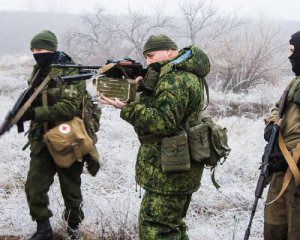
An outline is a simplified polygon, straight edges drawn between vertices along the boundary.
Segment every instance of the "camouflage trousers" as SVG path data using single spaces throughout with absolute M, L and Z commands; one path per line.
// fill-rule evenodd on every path
M 81 209 L 82 197 L 80 186 L 81 186 L 81 175 L 83 168 L 83 163 L 75 162 L 70 168 L 61 168 L 56 165 L 47 149 L 46 148 L 37 155 L 31 154 L 30 168 L 29 170 L 25 187 L 26 194 L 31 216 L 33 220 L 44 220 L 49 218 L 53 215 L 51 211 L 48 207 L 49 203 L 48 191 L 54 180 L 54 177 L 57 172 L 61 189 L 61 191 L 65 205 L 65 211 L 62 217 L 70 223 L 79 223 L 85 218 Z
M 264 218 L 264 240 L 300 240 L 300 187 L 297 188 L 295 182 L 293 178 L 284 194 L 275 202 L 265 207 Z M 274 199 L 280 191 L 285 173 L 280 172 L 273 174 L 267 197 L 267 203 Z
M 146 191 L 143 197 L 140 209 L 139 218 L 139 234 L 140 240 L 187 240 L 189 239 L 186 233 L 187 228 L 184 219 L 186 215 L 191 199 L 192 194 L 186 195 L 164 195 Z

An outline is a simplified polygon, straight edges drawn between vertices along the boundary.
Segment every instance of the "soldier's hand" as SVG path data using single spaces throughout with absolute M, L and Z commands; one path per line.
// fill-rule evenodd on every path
M 111 99 L 107 97 L 102 94 L 101 93 L 99 97 L 98 98 L 98 99 L 101 103 L 111 105 L 115 107 L 116 108 L 117 108 L 121 109 L 127 105 L 127 103 L 123 102 L 119 99 L 118 98 L 112 99 Z
M 137 76 L 139 77 L 135 78 L 136 85 L 136 89 L 139 89 L 141 85 L 143 78 L 142 76 Z

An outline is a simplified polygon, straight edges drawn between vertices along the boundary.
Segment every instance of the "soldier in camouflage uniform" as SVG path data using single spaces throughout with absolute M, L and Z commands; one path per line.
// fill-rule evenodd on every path
M 60 168 L 55 163 L 43 141 L 43 136 L 46 130 L 56 126 L 63 121 L 71 120 L 75 116 L 82 117 L 83 97 L 90 98 L 89 94 L 86 91 L 85 81 L 78 81 L 71 84 L 64 83 L 58 87 L 53 78 L 47 85 L 46 91 L 48 102 L 46 105 L 42 103 L 42 94 L 39 94 L 31 106 L 24 115 L 20 121 L 32 120 L 28 134 L 31 153 L 30 169 L 29 170 L 25 187 L 26 194 L 31 216 L 37 223 L 37 232 L 29 239 L 34 240 L 44 240 L 53 238 L 52 230 L 49 219 L 52 215 L 51 211 L 48 207 L 49 204 L 48 191 L 54 180 L 54 174 L 58 174 L 62 194 L 65 204 L 65 210 L 63 216 L 68 223 L 68 233 L 71 239 L 79 239 L 79 234 L 78 225 L 83 220 L 84 216 L 82 209 L 81 178 L 84 162 L 76 162 L 68 168 Z M 79 74 L 73 69 L 63 69 L 51 68 L 49 64 L 56 63 L 65 64 L 74 63 L 72 59 L 68 55 L 63 52 L 57 51 L 57 40 L 55 34 L 49 31 L 42 31 L 33 37 L 31 44 L 31 48 L 34 57 L 37 63 L 34 67 L 29 82 L 30 83 L 33 77 L 38 70 L 42 70 L 42 78 L 45 78 L 49 73 L 55 76 L 60 73 L 61 76 Z M 86 155 L 83 159 L 90 163 L 92 157 L 93 162 L 98 162 L 98 157 L 96 149 L 93 157 Z M 43 125 L 47 123 L 47 128 Z
M 177 240 L 188 239 L 186 225 L 184 221 L 191 199 L 192 193 L 198 190 L 204 166 L 203 163 L 192 162 L 189 170 L 166 173 L 162 171 L 161 153 L 162 141 L 163 137 L 170 137 L 176 134 L 190 119 L 194 118 L 203 110 L 204 94 L 202 78 L 206 76 L 210 69 L 210 64 L 206 55 L 196 45 L 178 51 L 175 43 L 167 35 L 152 35 L 144 45 L 144 52 L 149 70 L 144 79 L 139 78 L 135 79 L 142 90 L 139 101 L 126 104 L 117 99 L 113 100 L 101 96 L 100 101 L 122 109 L 120 117 L 133 125 L 141 143 L 136 162 L 136 180 L 145 190 L 140 209 L 139 218 L 139 235 L 141 240 L 151 240 L 168 239 Z
M 269 240 L 296 240 L 300 239 L 300 186 L 297 186 L 294 176 L 292 177 L 285 191 L 276 201 L 265 207 L 264 220 L 264 239 Z M 290 83 L 287 88 L 289 90 L 288 99 L 288 104 L 284 116 L 284 123 L 281 129 L 283 138 L 286 146 L 288 150 L 293 151 L 298 143 L 300 142 L 300 124 L 299 120 L 300 116 L 300 38 L 300 31 L 294 34 L 293 34 L 290 40 L 290 54 L 289 58 L 292 65 L 292 69 L 296 76 Z M 274 159 L 270 159 L 272 162 L 270 169 L 272 176 L 267 198 L 267 202 L 274 200 L 278 195 L 283 184 L 285 175 L 288 168 L 288 164 L 283 156 Z M 269 140 L 273 123 L 278 122 L 279 116 L 279 101 L 271 112 L 271 116 L 266 119 L 267 125 L 264 136 L 267 141 Z M 275 153 L 280 152 L 280 151 L 277 145 L 275 148 Z

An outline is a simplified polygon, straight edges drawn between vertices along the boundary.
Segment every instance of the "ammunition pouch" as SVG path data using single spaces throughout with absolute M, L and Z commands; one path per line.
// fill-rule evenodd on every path
M 186 171 L 189 171 L 191 167 L 190 158 L 189 148 L 187 134 L 184 129 L 176 135 L 171 137 L 167 137 L 163 138 L 161 146 L 161 164 L 162 172 L 165 173 L 174 173 Z
M 187 131 L 189 142 L 189 147 L 192 160 L 196 162 L 204 162 L 208 166 L 215 167 L 222 158 L 226 158 L 229 154 L 230 150 L 227 143 L 227 129 L 220 126 L 214 123 L 211 117 L 203 117 L 196 125 L 187 127 Z
M 70 167 L 75 161 L 82 161 L 84 156 L 94 150 L 94 145 L 92 140 L 87 133 L 83 122 L 84 121 L 77 117 L 75 117 L 71 120 L 63 123 L 49 130 L 44 136 L 44 141 L 47 146 L 49 151 L 55 162 L 59 167 L 66 168 Z

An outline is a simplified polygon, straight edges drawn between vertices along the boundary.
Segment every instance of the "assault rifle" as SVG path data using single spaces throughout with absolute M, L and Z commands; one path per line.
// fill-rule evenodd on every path
M 11 127 L 15 124 L 17 124 L 18 132 L 22 132 L 24 131 L 24 127 L 23 122 L 19 121 L 29 107 L 31 106 L 31 104 L 36 97 L 39 92 L 43 89 L 50 80 L 52 78 L 49 76 L 45 77 L 47 78 L 42 78 L 42 70 L 38 70 L 27 89 L 23 91 L 21 95 L 18 98 L 13 107 L 8 113 L 6 116 L 4 121 L 0 127 L 0 136 L 2 136 L 5 132 L 9 131 Z
M 255 192 L 255 200 L 252 209 L 250 220 L 246 231 L 244 236 L 244 240 L 248 240 L 250 235 L 250 231 L 252 223 L 256 210 L 258 202 L 258 199 L 262 197 L 262 195 L 263 191 L 267 184 L 267 180 L 269 176 L 269 172 L 270 158 L 271 155 L 275 144 L 278 140 L 278 136 L 280 129 L 282 126 L 283 117 L 288 101 L 288 90 L 285 90 L 283 94 L 280 102 L 279 119 L 278 123 L 274 124 L 273 125 L 270 137 L 263 156 L 263 160 L 261 165 L 260 168 L 261 170 L 259 178 L 257 184 Z

